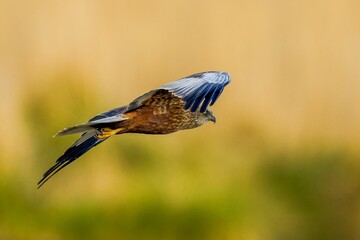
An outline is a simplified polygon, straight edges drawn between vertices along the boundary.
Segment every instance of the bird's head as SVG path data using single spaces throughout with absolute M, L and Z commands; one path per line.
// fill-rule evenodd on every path
M 208 121 L 213 121 L 211 122 L 216 123 L 216 117 L 214 116 L 212 111 L 208 109 L 204 111 L 203 114 L 205 115 L 205 119 Z

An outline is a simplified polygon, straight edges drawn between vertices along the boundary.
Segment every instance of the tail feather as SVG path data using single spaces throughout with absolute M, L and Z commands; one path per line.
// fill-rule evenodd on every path
M 79 133 L 94 129 L 94 128 L 98 129 L 107 124 L 112 123 L 120 122 L 126 120 L 127 118 L 121 115 L 109 116 L 105 116 L 102 114 L 93 118 L 87 123 L 82 124 L 66 128 L 60 131 L 54 135 L 54 137 L 59 136 L 69 135 L 72 134 Z
M 39 188 L 60 170 L 78 158 L 95 146 L 106 140 L 110 136 L 103 137 L 101 131 L 93 129 L 84 133 L 70 148 L 66 150 L 64 154 L 56 161 L 55 165 L 45 172 L 42 178 L 38 183 L 38 188 Z
M 66 128 L 60 131 L 54 135 L 54 137 L 68 135 L 73 134 L 80 133 L 93 129 L 93 127 L 88 124 L 81 124 L 83 125 L 79 125 Z

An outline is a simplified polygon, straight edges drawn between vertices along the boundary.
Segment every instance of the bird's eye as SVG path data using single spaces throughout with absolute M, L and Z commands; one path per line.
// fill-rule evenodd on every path
M 207 114 L 207 110 L 206 109 L 203 113 L 205 116 Z

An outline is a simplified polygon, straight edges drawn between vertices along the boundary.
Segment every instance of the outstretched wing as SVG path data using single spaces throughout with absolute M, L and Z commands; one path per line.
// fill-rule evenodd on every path
M 123 107 L 116 108 L 103 113 L 99 114 L 95 116 L 89 120 L 89 123 L 107 123 L 111 122 L 124 120 L 122 114 L 127 110 L 127 106 L 121 106 Z
M 225 72 L 218 72 L 212 71 L 210 72 L 205 72 L 192 75 L 171 83 L 165 85 L 159 88 L 163 89 L 168 90 L 177 96 L 183 99 L 186 103 L 184 107 L 186 109 L 190 108 L 192 112 L 195 112 L 200 105 L 200 112 L 204 112 L 210 104 L 211 107 L 216 101 L 222 92 L 225 86 L 230 83 L 231 80 L 229 74 Z
M 92 118 L 86 123 L 66 128 L 60 131 L 53 136 L 61 136 L 78 133 L 84 132 L 90 130 L 91 130 L 102 124 L 104 124 L 118 122 L 126 120 L 127 118 L 122 115 L 127 109 L 127 105 L 122 107 L 116 108 L 106 112 L 97 115 Z
M 58 158 L 54 166 L 53 166 L 47 171 L 43 175 L 42 179 L 38 183 L 38 188 L 39 188 L 54 175 L 63 168 L 74 161 L 85 153 L 92 148 L 107 139 L 109 137 L 101 137 L 101 132 L 95 129 L 84 132 L 79 139 L 69 148 L 65 152 L 62 156 Z
M 210 72 L 197 73 L 192 75 L 170 83 L 162 86 L 143 95 L 137 98 L 129 104 L 127 111 L 128 112 L 142 106 L 142 104 L 160 90 L 167 90 L 177 97 L 181 98 L 185 103 L 184 108 L 185 110 L 189 109 L 194 113 L 200 106 L 200 112 L 204 112 L 210 104 L 211 107 L 215 103 L 222 92 L 225 86 L 230 83 L 231 80 L 229 74 L 225 72 L 210 71 Z

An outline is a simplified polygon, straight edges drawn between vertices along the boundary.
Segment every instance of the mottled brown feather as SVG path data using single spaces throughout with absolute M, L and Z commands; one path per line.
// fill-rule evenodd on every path
M 189 110 L 184 110 L 185 101 L 166 90 L 159 90 L 151 97 L 143 102 L 140 107 L 124 114 L 127 120 L 117 123 L 115 128 L 122 128 L 126 130 L 120 132 L 122 133 L 126 132 L 131 133 L 158 134 L 166 134 L 178 131 L 178 130 L 189 129 L 202 125 L 202 113 L 192 112 Z

